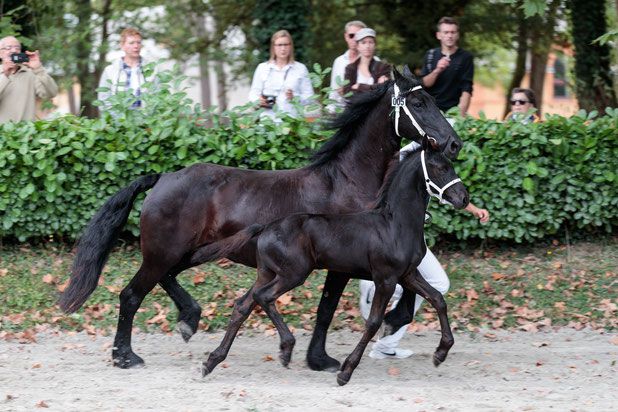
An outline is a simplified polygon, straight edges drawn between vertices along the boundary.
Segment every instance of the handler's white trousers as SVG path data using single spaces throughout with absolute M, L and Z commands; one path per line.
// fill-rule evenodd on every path
M 448 291 L 450 284 L 448 276 L 435 256 L 428 248 L 427 252 L 418 267 L 419 272 L 428 283 L 443 295 Z M 374 344 L 372 349 L 386 353 L 392 353 L 398 346 L 399 342 L 403 337 L 408 325 L 404 325 L 398 330 L 394 334 L 380 337 Z M 368 318 L 375 290 L 375 286 L 374 281 L 360 280 L 360 311 L 364 319 Z M 391 300 L 391 308 L 394 308 L 401 297 L 404 289 L 398 284 Z M 424 299 L 416 294 L 413 317 L 418 310 Z

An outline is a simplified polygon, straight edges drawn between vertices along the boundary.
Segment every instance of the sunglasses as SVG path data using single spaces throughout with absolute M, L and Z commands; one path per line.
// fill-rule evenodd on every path
M 525 100 L 510 100 L 511 105 L 523 105 L 531 102 Z
M 356 33 L 349 33 L 347 34 L 348 38 L 353 39 L 355 37 Z

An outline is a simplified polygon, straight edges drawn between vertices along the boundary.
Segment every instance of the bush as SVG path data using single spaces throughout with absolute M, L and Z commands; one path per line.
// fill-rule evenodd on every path
M 617 171 L 618 167 L 618 109 L 609 108 L 605 116 L 599 118 L 595 112 L 588 114 L 582 111 L 572 117 L 548 116 L 545 122 L 527 125 L 472 118 L 459 119 L 455 127 L 465 144 L 455 166 L 460 176 L 470 191 L 472 202 L 491 211 L 491 220 L 485 227 L 466 214 L 456 214 L 443 207 L 431 206 L 434 223 L 429 229 L 432 238 L 439 233 L 450 233 L 460 240 L 474 237 L 523 242 L 553 236 L 564 230 L 587 231 L 599 229 L 609 232 L 616 226 L 618 215 Z
M 7 123 L 0 126 L 0 237 L 14 237 L 21 241 L 53 235 L 72 239 L 78 235 L 89 219 L 108 197 L 140 175 L 173 171 L 197 162 L 210 162 L 229 166 L 262 169 L 289 169 L 304 165 L 313 149 L 333 133 L 324 131 L 320 123 L 286 117 L 278 124 L 262 118 L 248 106 L 218 114 L 195 107 L 183 92 L 174 92 L 180 79 L 170 73 L 161 73 L 150 93 L 143 94 L 144 109 L 127 110 L 133 97 L 125 94 L 116 95 L 103 118 L 93 120 L 72 116 L 66 116 L 46 121 Z M 616 191 L 616 171 L 618 167 L 618 110 L 609 109 L 603 118 L 581 112 L 570 119 L 552 115 L 544 123 L 527 125 L 469 118 L 459 119 L 456 128 L 466 143 L 455 165 L 476 204 L 490 210 L 493 220 L 484 227 L 468 215 L 430 204 L 435 222 L 428 227 L 428 238 L 433 239 L 440 234 L 450 234 L 458 239 L 485 238 L 523 242 L 551 236 L 566 228 L 573 230 L 614 229 L 618 214 L 618 195 Z M 126 229 L 138 235 L 138 213 L 132 213 Z M 312 79 L 317 86 L 328 72 L 316 67 Z M 135 210 L 141 209 L 142 197 L 136 201 Z

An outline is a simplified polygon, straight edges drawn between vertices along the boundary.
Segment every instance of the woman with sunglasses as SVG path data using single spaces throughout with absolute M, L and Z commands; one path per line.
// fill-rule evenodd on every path
M 536 123 L 540 121 L 539 117 L 536 113 L 536 98 L 534 93 L 531 89 L 523 88 L 513 88 L 510 101 L 511 107 L 511 112 L 506 116 L 505 120 L 509 121 L 519 121 L 525 124 L 532 123 Z
M 370 90 L 372 85 L 382 83 L 390 79 L 391 66 L 378 60 L 375 56 L 376 40 L 376 32 L 370 28 L 364 28 L 355 33 L 355 39 L 359 56 L 354 62 L 345 67 L 345 79 L 350 82 L 344 88 L 344 95 L 351 91 L 354 95 L 359 92 Z
M 270 45 L 270 59 L 266 62 L 260 63 L 256 69 L 253 78 L 249 95 L 249 100 L 257 103 L 257 106 L 264 109 L 263 114 L 275 118 L 273 108 L 275 104 L 279 110 L 293 116 L 297 115 L 296 109 L 292 103 L 292 99 L 298 97 L 301 104 L 307 105 L 314 94 L 307 67 L 303 64 L 294 60 L 294 46 L 291 34 L 286 30 L 280 30 L 272 35 Z

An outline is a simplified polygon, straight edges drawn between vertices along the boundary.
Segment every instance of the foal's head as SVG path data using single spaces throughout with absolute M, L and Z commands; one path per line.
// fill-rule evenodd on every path
M 430 195 L 439 199 L 440 203 L 450 204 L 454 207 L 460 209 L 466 207 L 469 202 L 469 195 L 465 187 L 457 175 L 449 159 L 440 152 L 431 149 L 427 150 L 427 142 L 424 142 L 420 155 L 426 187 Z
M 394 77 L 392 103 L 394 108 L 393 112 L 395 117 L 395 129 L 398 135 L 420 142 L 424 136 L 428 137 L 434 150 L 439 150 L 452 160 L 456 158 L 463 144 L 459 137 L 435 103 L 433 98 L 424 90 L 420 81 L 411 72 L 406 65 L 402 75 L 394 68 Z

